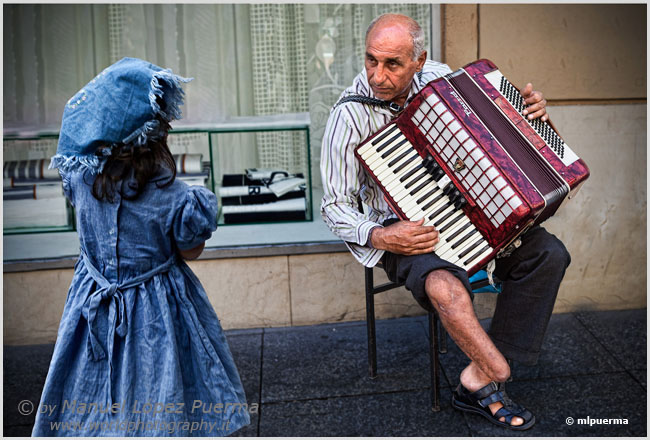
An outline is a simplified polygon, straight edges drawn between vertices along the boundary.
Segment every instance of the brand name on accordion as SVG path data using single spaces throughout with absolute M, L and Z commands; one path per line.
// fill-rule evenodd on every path
M 468 116 L 472 114 L 472 112 L 469 108 L 463 101 L 455 91 L 450 91 L 451 95 L 455 97 L 462 107 L 466 115 L 468 115 Z

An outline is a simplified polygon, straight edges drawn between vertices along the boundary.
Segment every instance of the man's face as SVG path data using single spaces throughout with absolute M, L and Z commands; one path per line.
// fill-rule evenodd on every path
M 369 84 L 374 93 L 378 98 L 395 102 L 402 105 L 407 97 L 414 74 L 423 67 L 426 57 L 426 51 L 416 60 L 412 60 L 412 39 L 406 27 L 398 23 L 377 23 L 368 36 L 366 43 L 365 65 Z

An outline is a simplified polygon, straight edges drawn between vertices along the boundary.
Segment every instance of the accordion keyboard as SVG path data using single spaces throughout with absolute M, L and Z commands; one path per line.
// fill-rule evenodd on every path
M 445 174 L 437 179 L 426 169 L 425 162 L 395 124 L 388 126 L 372 140 L 358 150 L 360 156 L 379 182 L 390 195 L 408 219 L 413 220 L 425 219 L 424 225 L 436 227 L 440 235 L 440 240 L 434 250 L 438 256 L 466 270 L 479 262 L 493 251 L 487 242 L 461 209 L 463 203 L 454 192 L 455 188 L 450 179 Z

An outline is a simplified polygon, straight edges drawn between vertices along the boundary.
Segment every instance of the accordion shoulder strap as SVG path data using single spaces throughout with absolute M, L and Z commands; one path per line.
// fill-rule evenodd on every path
M 371 106 L 375 106 L 388 109 L 394 112 L 401 112 L 403 109 L 403 107 L 390 101 L 383 100 L 379 99 L 356 94 L 351 94 L 343 97 L 335 104 L 333 108 L 335 108 L 340 105 L 349 102 L 355 102 Z

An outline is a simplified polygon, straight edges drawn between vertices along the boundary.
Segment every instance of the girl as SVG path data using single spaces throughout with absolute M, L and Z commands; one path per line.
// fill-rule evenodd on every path
M 210 191 L 175 180 L 175 163 L 166 143 L 170 120 L 178 119 L 183 98 L 181 83 L 191 81 L 142 60 L 125 57 L 99 74 L 67 103 L 63 116 L 57 152 L 49 167 L 59 169 L 65 193 L 75 208 L 81 249 L 65 304 L 56 343 L 32 435 L 95 436 L 227 435 L 250 422 L 241 381 L 219 322 L 198 279 L 181 258 L 197 258 L 216 227 L 216 197 Z

